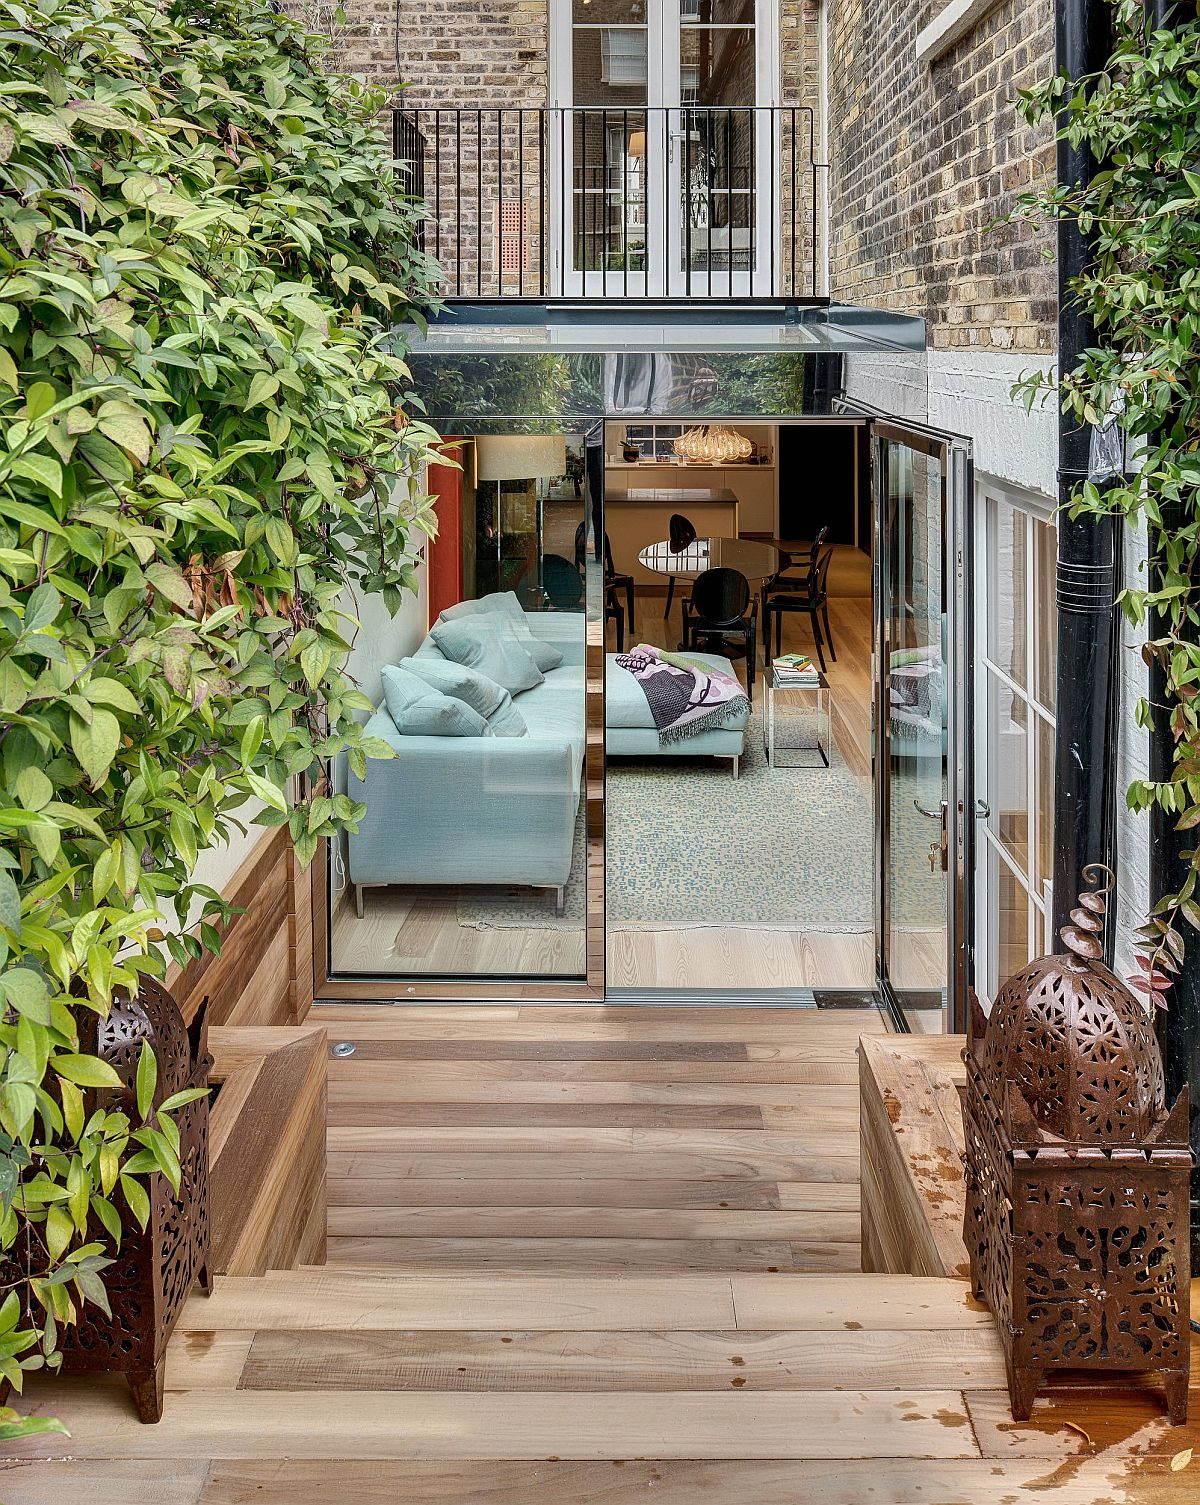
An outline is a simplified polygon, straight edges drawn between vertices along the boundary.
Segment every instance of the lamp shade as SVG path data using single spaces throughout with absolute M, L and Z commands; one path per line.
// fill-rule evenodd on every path
M 646 131 L 641 129 L 637 129 L 630 132 L 626 151 L 629 158 L 638 159 L 646 156 Z
M 520 435 L 480 436 L 476 438 L 477 479 L 482 482 L 490 482 L 558 477 L 566 472 L 566 452 L 565 437 L 561 434 L 546 435 Z

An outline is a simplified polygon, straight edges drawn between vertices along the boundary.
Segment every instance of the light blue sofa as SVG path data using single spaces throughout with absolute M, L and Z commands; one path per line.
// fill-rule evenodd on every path
M 562 652 L 563 664 L 546 672 L 544 682 L 512 697 L 527 727 L 527 735 L 513 738 L 400 735 L 384 703 L 374 711 L 365 729 L 397 749 L 394 760 L 369 759 L 364 780 L 347 770 L 347 794 L 367 807 L 358 832 L 347 836 L 349 878 L 361 918 L 364 888 L 389 885 L 517 885 L 553 889 L 559 912 L 571 870 L 585 750 L 584 617 L 575 613 L 525 613 L 530 631 Z M 606 664 L 606 746 L 612 756 L 673 755 L 731 757 L 735 778 L 744 743 L 746 712 L 725 728 L 661 746 L 645 696 L 637 681 L 609 655 Z M 413 657 L 444 657 L 431 637 L 427 637 Z M 733 672 L 726 658 L 699 654 L 712 668 Z
M 359 832 L 348 837 L 349 882 L 354 885 L 358 914 L 363 913 L 362 888 L 376 885 L 501 884 L 555 889 L 558 909 L 570 873 L 583 766 L 585 738 L 584 677 L 584 616 L 570 613 L 526 613 L 532 634 L 555 645 L 564 655 L 562 665 L 546 672 L 544 682 L 512 697 L 529 731 L 517 738 L 401 736 L 383 703 L 376 709 L 365 730 L 397 748 L 396 760 L 368 760 L 365 780 L 348 771 L 348 794 L 367 805 Z M 414 657 L 443 657 L 428 636 Z

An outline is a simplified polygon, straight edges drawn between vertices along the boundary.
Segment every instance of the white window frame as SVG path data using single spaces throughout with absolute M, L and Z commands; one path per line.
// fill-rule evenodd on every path
M 975 772 L 977 797 L 988 806 L 994 794 L 989 788 L 990 680 L 1018 698 L 1026 714 L 1025 805 L 1028 814 L 1025 871 L 991 826 L 990 816 L 978 818 L 975 866 L 976 894 L 976 987 L 986 1007 L 991 1005 L 991 976 L 996 962 L 993 937 L 998 930 L 999 896 L 990 880 L 990 858 L 1005 866 L 1027 897 L 1027 954 L 1030 959 L 1051 949 L 1052 912 L 1050 883 L 1038 888 L 1038 724 L 1056 729 L 1056 717 L 1035 698 L 1036 647 L 1048 628 L 1038 612 L 1046 584 L 1037 579 L 1034 523 L 1055 527 L 1056 504 L 1047 497 L 986 476 L 976 478 L 975 608 L 976 676 L 975 687 Z M 988 519 L 990 500 L 1026 515 L 1028 523 L 1025 534 L 1025 686 L 1018 684 L 1009 671 L 989 656 L 989 614 L 996 598 Z

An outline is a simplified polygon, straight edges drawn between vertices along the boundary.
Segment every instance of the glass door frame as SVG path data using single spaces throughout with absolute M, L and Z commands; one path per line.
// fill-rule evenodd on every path
M 974 620 L 971 583 L 973 551 L 972 465 L 969 442 L 923 425 L 871 415 L 872 488 L 874 500 L 875 719 L 874 738 L 876 811 L 876 906 L 879 988 L 898 1023 L 903 1023 L 903 1004 L 890 976 L 889 953 L 890 921 L 892 772 L 890 746 L 890 645 L 887 639 L 885 572 L 897 548 L 887 493 L 888 446 L 897 445 L 923 455 L 939 463 L 942 531 L 942 608 L 946 618 L 946 790 L 942 810 L 942 833 L 947 879 L 944 1033 L 964 1033 L 970 991 L 974 980 L 974 811 L 973 776 L 974 725 L 972 649 Z
M 753 103 L 753 264 L 743 272 L 713 275 L 710 269 L 694 274 L 682 264 L 686 235 L 681 213 L 671 217 L 671 206 L 682 206 L 685 127 L 689 115 L 705 108 L 682 102 L 683 26 L 680 0 L 645 0 L 647 47 L 646 101 L 641 105 L 577 106 L 574 97 L 573 60 L 574 23 L 573 0 L 549 0 L 549 101 L 553 112 L 549 139 L 548 214 L 551 285 L 578 297 L 693 299 L 714 296 L 753 297 L 770 293 L 771 271 L 782 257 L 782 190 L 769 176 L 782 173 L 783 151 L 776 107 L 781 100 L 780 0 L 754 0 L 755 96 Z M 628 117 L 644 116 L 644 207 L 647 270 L 639 273 L 604 269 L 597 274 L 575 265 L 575 140 L 577 119 L 590 112 L 604 112 L 603 125 L 628 123 Z M 608 169 L 607 147 L 604 156 L 606 181 Z

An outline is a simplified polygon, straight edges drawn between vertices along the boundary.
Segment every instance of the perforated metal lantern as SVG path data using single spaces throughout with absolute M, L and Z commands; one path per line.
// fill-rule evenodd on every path
M 141 1420 L 148 1423 L 162 1418 L 165 1348 L 184 1301 L 195 1281 L 210 1292 L 210 1237 L 207 1207 L 209 1106 L 207 1096 L 185 1105 L 173 1115 L 180 1132 L 179 1158 L 183 1172 L 178 1196 L 163 1175 L 156 1173 L 147 1179 L 151 1215 L 144 1231 L 125 1210 L 121 1248 L 103 1276 L 113 1316 L 109 1318 L 94 1304 L 83 1305 L 78 1323 L 66 1331 L 62 1348 L 65 1372 L 105 1371 L 125 1373 Z M 189 1028 L 169 991 L 147 977 L 137 997 L 116 998 L 106 1020 L 93 1019 L 94 1038 L 81 1041 L 81 1047 L 109 1062 L 122 1080 L 124 1087 L 94 1094 L 97 1102 L 111 1111 L 124 1111 L 137 1123 L 135 1080 L 143 1039 L 153 1047 L 158 1067 L 154 1106 L 185 1087 L 206 1086 L 212 1062 L 207 1043 L 207 998 Z
M 1186 1421 L 1189 1356 L 1189 1150 L 1187 1088 L 1167 1113 L 1161 1055 L 1143 1004 L 1100 960 L 1106 890 L 1086 892 L 1061 935 L 1068 952 L 1035 960 L 1003 986 L 988 1019 L 972 997 L 963 1116 L 967 1143 L 965 1236 L 976 1298 L 985 1299 L 999 1323 L 1014 1418 L 1027 1419 L 1044 1373 L 1053 1368 L 1162 1372 L 1171 1421 Z

